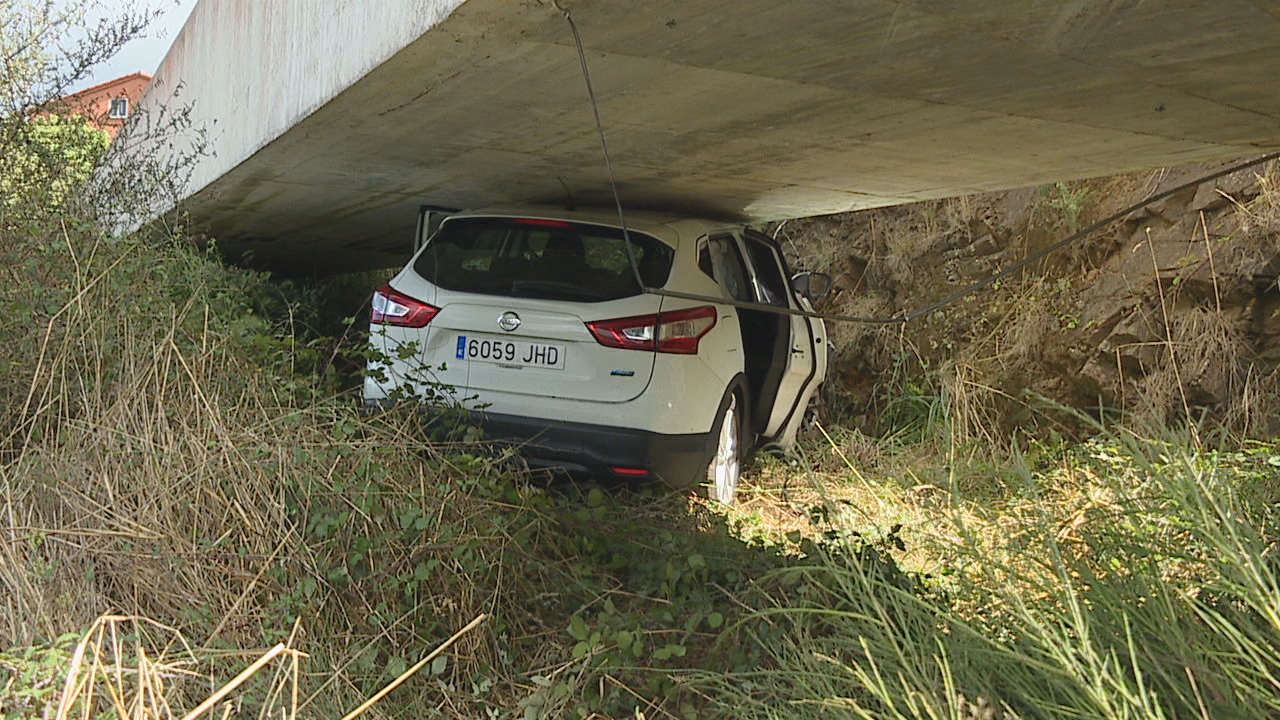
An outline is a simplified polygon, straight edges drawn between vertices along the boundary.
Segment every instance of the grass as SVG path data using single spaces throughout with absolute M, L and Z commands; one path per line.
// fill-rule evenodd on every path
M 834 431 L 807 452 L 808 495 L 791 491 L 790 522 L 778 524 L 793 536 L 815 514 L 821 517 L 820 535 L 867 543 L 885 562 L 868 562 L 866 554 L 831 553 L 832 542 L 815 545 L 807 567 L 785 569 L 802 579 L 774 593 L 748 619 L 781 627 L 763 672 L 698 675 L 698 681 L 720 695 L 726 717 L 1005 718 L 1114 717 L 1147 718 L 1262 717 L 1276 713 L 1280 664 L 1275 621 L 1280 589 L 1272 547 L 1280 528 L 1272 511 L 1280 445 L 1254 442 L 1232 452 L 1197 450 L 1192 438 L 1101 435 L 1086 443 L 1004 455 L 929 451 L 920 445 L 858 449 L 866 440 L 851 431 Z M 784 479 L 794 485 L 794 472 L 767 465 L 756 473 L 759 498 Z M 983 487 L 958 487 L 964 471 L 987 477 Z
M 5 326 L 12 362 L 4 378 L 3 459 L 0 467 L 0 644 L 14 659 L 0 705 L 7 716 L 42 707 L 52 713 L 180 716 L 199 707 L 258 659 L 264 664 L 209 709 L 247 717 L 340 717 L 404 676 L 404 684 L 364 713 L 368 717 L 503 717 L 514 710 L 543 716 L 683 712 L 701 701 L 676 683 L 677 671 L 701 665 L 751 666 L 761 657 L 759 647 L 724 648 L 713 642 L 724 626 L 743 613 L 756 577 L 791 561 L 776 549 L 733 539 L 721 520 L 685 498 L 539 484 L 508 456 L 479 445 L 430 443 L 413 411 L 363 417 L 351 393 L 334 395 L 323 340 L 298 334 L 311 292 L 225 266 L 174 237 L 105 238 L 92 227 L 51 224 L 46 235 L 11 235 L 13 283 L 0 298 L 10 316 L 37 319 Z M 416 673 L 405 675 L 457 630 L 482 615 L 485 621 Z M 81 644 L 69 656 L 58 640 L 70 634 Z M 31 310 L 31 294 L 47 293 L 47 301 Z
M 509 457 L 476 446 L 429 444 L 412 414 L 361 417 L 348 397 L 330 395 L 310 340 L 288 333 L 289 291 L 162 238 L 105 242 L 89 229 L 55 235 L 74 262 L 38 264 L 63 273 L 42 323 L 8 326 L 18 361 L 3 385 L 9 394 L 1 488 L 0 628 L 9 680 L 3 711 L 16 716 L 35 708 L 171 717 L 198 707 L 258 659 L 262 664 L 211 709 L 245 716 L 341 716 L 404 677 L 366 716 L 693 717 L 1244 717 L 1276 712 L 1278 596 L 1270 548 L 1278 527 L 1269 512 L 1280 447 L 1261 442 L 1213 452 L 1186 440 L 1103 434 L 1086 443 L 995 445 L 951 427 L 949 396 L 919 387 L 918 409 L 903 413 L 909 432 L 878 439 L 841 426 L 809 430 L 804 453 L 790 460 L 760 459 L 740 508 L 723 515 L 687 498 L 533 483 Z M 433 649 L 481 615 L 485 620 L 423 666 Z M 84 651 L 67 650 L 68 632 Z

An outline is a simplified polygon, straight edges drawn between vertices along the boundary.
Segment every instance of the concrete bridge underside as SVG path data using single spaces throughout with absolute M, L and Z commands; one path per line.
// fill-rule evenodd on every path
M 759 221 L 837 212 L 974 192 L 1254 154 L 1280 147 L 1280 6 L 1269 0 L 650 0 L 562 0 L 581 30 L 623 200 L 626 206 Z M 186 206 L 195 221 L 231 253 L 252 252 L 258 262 L 303 271 L 347 270 L 401 263 L 408 249 L 419 205 L 471 207 L 510 202 L 564 203 L 567 189 L 578 204 L 612 204 L 607 176 L 569 25 L 551 3 L 534 0 L 272 0 L 202 0 L 156 75 L 143 107 L 164 102 L 181 83 L 179 100 L 192 103 L 193 119 L 209 127 L 212 151 L 195 169 Z

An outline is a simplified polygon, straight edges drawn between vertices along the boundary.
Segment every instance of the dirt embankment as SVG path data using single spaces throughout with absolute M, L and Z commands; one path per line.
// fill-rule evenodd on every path
M 987 440 L 1012 428 L 1063 422 L 1066 413 L 1044 409 L 1057 403 L 1099 417 L 1166 423 L 1188 416 L 1250 434 L 1272 433 L 1280 422 L 1280 288 L 1280 194 L 1274 162 L 1204 182 L 1138 211 L 984 290 L 904 327 L 832 323 L 836 347 L 835 408 L 869 431 L 892 432 L 913 413 L 945 413 L 956 432 Z M 832 273 L 837 285 L 820 310 L 864 316 L 887 317 L 912 312 L 1019 261 L 1099 219 L 1229 164 L 1193 166 L 787 222 L 774 229 L 797 267 Z

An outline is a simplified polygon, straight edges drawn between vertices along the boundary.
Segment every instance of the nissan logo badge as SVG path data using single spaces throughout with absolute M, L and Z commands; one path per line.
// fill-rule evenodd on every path
M 521 318 L 514 312 L 510 311 L 506 311 L 499 316 L 497 321 L 500 328 L 508 332 L 516 330 L 521 324 Z

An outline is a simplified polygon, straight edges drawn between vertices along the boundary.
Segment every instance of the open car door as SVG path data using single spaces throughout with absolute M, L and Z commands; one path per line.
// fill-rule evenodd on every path
M 412 254 L 416 255 L 419 250 L 425 245 L 427 241 L 439 228 L 444 219 L 457 212 L 456 210 L 429 205 L 422 205 L 419 210 L 417 225 L 412 244 Z
M 789 313 L 781 323 L 787 340 L 786 352 L 776 359 L 782 367 L 773 369 L 777 376 L 777 390 L 768 406 L 759 408 L 763 422 L 761 434 L 766 441 L 786 449 L 792 448 L 806 409 L 811 399 L 825 378 L 828 355 L 825 328 L 820 319 Z M 793 290 L 789 279 L 790 275 L 777 243 L 766 235 L 748 229 L 742 238 L 753 272 L 759 302 L 798 311 L 812 311 L 808 301 Z M 768 401 L 767 395 L 761 399 Z

